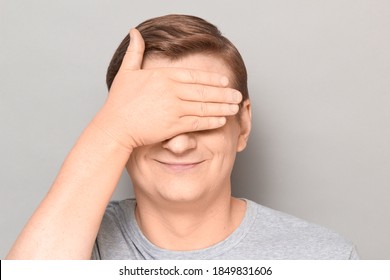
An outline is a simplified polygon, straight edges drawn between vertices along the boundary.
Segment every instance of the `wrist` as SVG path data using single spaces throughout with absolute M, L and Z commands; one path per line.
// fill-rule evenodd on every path
M 110 129 L 104 128 L 106 127 L 94 119 L 92 119 L 91 124 L 92 126 L 107 138 L 109 138 L 114 145 L 116 144 L 120 150 L 121 148 L 122 150 L 130 155 L 132 152 L 134 148 L 133 149 L 133 145 L 127 143 L 126 145 L 125 142 L 126 141 L 120 140 L 122 139 L 115 134 L 110 131 Z
M 120 117 L 114 115 L 110 112 L 106 112 L 105 105 L 94 117 L 91 122 L 92 125 L 101 132 L 105 134 L 105 136 L 109 138 L 118 144 L 122 149 L 128 153 L 131 153 L 136 146 L 134 142 L 126 133 L 125 125 L 120 123 L 124 121 L 118 118 Z

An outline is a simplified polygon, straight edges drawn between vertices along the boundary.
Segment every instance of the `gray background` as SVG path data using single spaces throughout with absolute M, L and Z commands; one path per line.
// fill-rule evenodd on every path
M 198 15 L 216 24 L 240 49 L 248 68 L 250 93 L 253 104 L 253 130 L 247 150 L 239 155 L 233 176 L 234 192 L 237 196 L 248 197 L 260 203 L 334 229 L 354 242 L 363 259 L 390 259 L 390 145 L 390 1 L 349 0 L 315 1 L 268 0 L 238 1 L 124 1 L 69 0 L 63 1 L 36 0 L 32 1 L 0 0 L 0 77 L 1 81 L 0 100 L 0 193 L 0 258 L 4 257 L 17 235 L 52 183 L 64 158 L 83 129 L 103 103 L 107 94 L 104 82 L 106 68 L 115 49 L 130 28 L 151 17 L 172 13 L 181 13 Z M 124 175 L 114 199 L 132 196 L 128 178 Z

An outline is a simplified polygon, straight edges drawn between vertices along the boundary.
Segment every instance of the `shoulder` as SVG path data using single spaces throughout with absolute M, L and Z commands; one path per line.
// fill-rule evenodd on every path
M 127 215 L 131 214 L 134 210 L 136 203 L 135 199 L 126 199 L 122 200 L 116 200 L 112 201 L 107 205 L 106 210 L 104 214 L 104 218 L 117 218 L 123 215 Z
M 256 216 L 250 231 L 248 237 L 254 241 L 261 244 L 262 247 L 268 248 L 275 254 L 281 253 L 275 258 L 306 259 L 346 259 L 353 258 L 356 253 L 352 243 L 334 231 L 325 227 L 315 224 L 285 213 L 266 207 L 251 201 L 247 201 L 249 207 L 253 208 L 253 212 Z
M 115 201 L 111 201 L 107 206 L 101 222 L 98 234 L 98 238 L 104 238 L 102 237 L 110 238 L 116 235 L 122 235 L 123 232 L 128 230 L 133 219 L 134 215 L 134 208 L 136 203 L 134 199 L 125 199 L 127 200 Z
M 125 200 L 120 200 L 110 201 L 106 208 L 105 214 L 111 214 L 120 211 L 127 211 L 131 210 L 135 207 L 136 203 L 136 200 L 134 199 L 123 199 Z
M 130 240 L 132 235 L 130 231 L 132 221 L 131 220 L 134 212 L 135 200 L 131 199 L 126 199 L 128 200 L 114 201 L 110 202 L 107 206 L 98 232 L 92 254 L 92 259 L 122 259 L 133 258 L 128 249 L 128 244 L 132 242 Z

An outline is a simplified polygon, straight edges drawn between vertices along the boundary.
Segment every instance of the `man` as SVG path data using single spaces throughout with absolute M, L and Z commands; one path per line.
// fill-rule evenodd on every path
M 110 92 L 106 102 L 82 134 L 65 161 L 51 189 L 28 223 L 9 253 L 8 258 L 87 259 L 91 257 L 99 259 L 342 259 L 357 258 L 353 246 L 333 232 L 259 205 L 251 201 L 232 197 L 230 177 L 236 154 L 245 148 L 251 129 L 251 114 L 245 66 L 239 53 L 229 40 L 222 36 L 216 27 L 200 18 L 178 15 L 170 15 L 149 20 L 132 29 L 115 53 L 107 73 L 107 83 Z M 126 167 L 133 183 L 136 200 L 130 200 L 108 203 L 124 167 Z

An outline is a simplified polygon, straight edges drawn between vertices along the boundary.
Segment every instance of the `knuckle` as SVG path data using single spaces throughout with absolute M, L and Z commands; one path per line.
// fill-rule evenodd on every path
M 195 83 L 197 82 L 197 78 L 195 72 L 192 70 L 187 70 L 188 75 L 191 82 Z
M 201 119 L 197 118 L 193 121 L 192 125 L 192 129 L 195 131 L 200 129 L 200 124 L 201 126 L 200 121 L 200 120 Z
M 206 101 L 207 95 L 207 93 L 205 87 L 202 86 L 197 89 L 197 90 L 200 101 Z
M 207 104 L 202 102 L 201 104 L 200 102 L 200 115 L 202 116 L 206 116 L 208 110 L 207 105 Z

